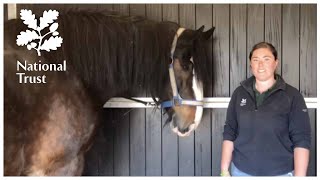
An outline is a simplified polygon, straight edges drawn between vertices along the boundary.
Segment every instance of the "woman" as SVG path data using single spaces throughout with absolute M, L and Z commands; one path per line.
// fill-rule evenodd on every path
M 273 45 L 265 42 L 262 42 L 255 45 L 251 51 L 249 56 L 251 69 L 253 74 L 252 77 L 240 83 L 242 84 L 234 91 L 228 107 L 226 122 L 224 127 L 221 164 L 221 176 L 230 176 L 229 167 L 231 164 L 231 176 L 306 176 L 309 157 L 309 152 L 311 141 L 311 131 L 309 118 L 307 108 L 304 99 L 297 89 L 285 83 L 280 75 L 274 74 L 278 65 L 277 52 Z

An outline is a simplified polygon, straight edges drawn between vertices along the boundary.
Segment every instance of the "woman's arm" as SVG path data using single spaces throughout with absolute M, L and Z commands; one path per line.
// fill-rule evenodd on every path
M 231 162 L 234 145 L 233 141 L 228 140 L 224 140 L 222 145 L 222 149 L 221 164 L 221 176 L 230 176 L 229 169 L 228 171 Z
M 295 148 L 294 149 L 294 175 L 297 176 L 306 176 L 307 170 L 309 159 L 309 150 L 305 148 L 297 147 Z

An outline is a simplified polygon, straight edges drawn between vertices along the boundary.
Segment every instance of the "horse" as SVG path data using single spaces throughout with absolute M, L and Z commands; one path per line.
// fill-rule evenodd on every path
M 15 176 L 23 175 L 30 176 L 66 176 L 81 175 L 84 167 L 84 155 L 90 147 L 99 123 L 99 115 L 104 103 L 113 97 L 122 97 L 131 98 L 135 93 L 144 91 L 150 94 L 157 105 L 162 105 L 168 115 L 167 121 L 174 132 L 181 136 L 189 135 L 199 124 L 202 116 L 203 90 L 205 85 L 210 83 L 209 72 L 211 67 L 206 48 L 207 40 L 213 35 L 214 27 L 204 32 L 204 25 L 196 30 L 182 28 L 179 24 L 172 22 L 159 22 L 136 16 L 122 16 L 114 13 L 96 12 L 85 10 L 70 10 L 65 12 L 61 12 L 57 20 L 59 36 L 63 38 L 61 46 L 51 51 L 42 51 L 40 56 L 31 46 L 27 48 L 16 44 L 20 32 L 27 30 L 26 22 L 21 19 L 8 20 L 4 24 L 4 175 Z M 52 65 L 60 65 L 65 67 L 58 69 L 45 69 Z

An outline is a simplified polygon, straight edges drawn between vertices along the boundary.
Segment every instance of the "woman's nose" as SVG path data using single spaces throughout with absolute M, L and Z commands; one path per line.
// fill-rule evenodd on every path
M 263 66 L 263 61 L 259 61 L 258 64 L 259 66 Z

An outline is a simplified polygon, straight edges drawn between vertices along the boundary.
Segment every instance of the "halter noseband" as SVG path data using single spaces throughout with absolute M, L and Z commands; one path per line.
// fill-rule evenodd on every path
M 178 37 L 180 36 L 185 29 L 186 28 L 179 28 L 177 31 L 177 32 L 172 43 L 171 52 L 171 57 L 172 61 L 170 65 L 169 66 L 169 74 L 170 80 L 173 96 L 172 100 L 165 101 L 161 103 L 161 108 L 165 108 L 175 106 L 185 105 L 194 106 L 203 106 L 205 102 L 201 101 L 195 100 L 182 99 L 178 91 L 175 76 L 173 66 L 174 61 L 174 57 L 173 57 L 177 42 Z

